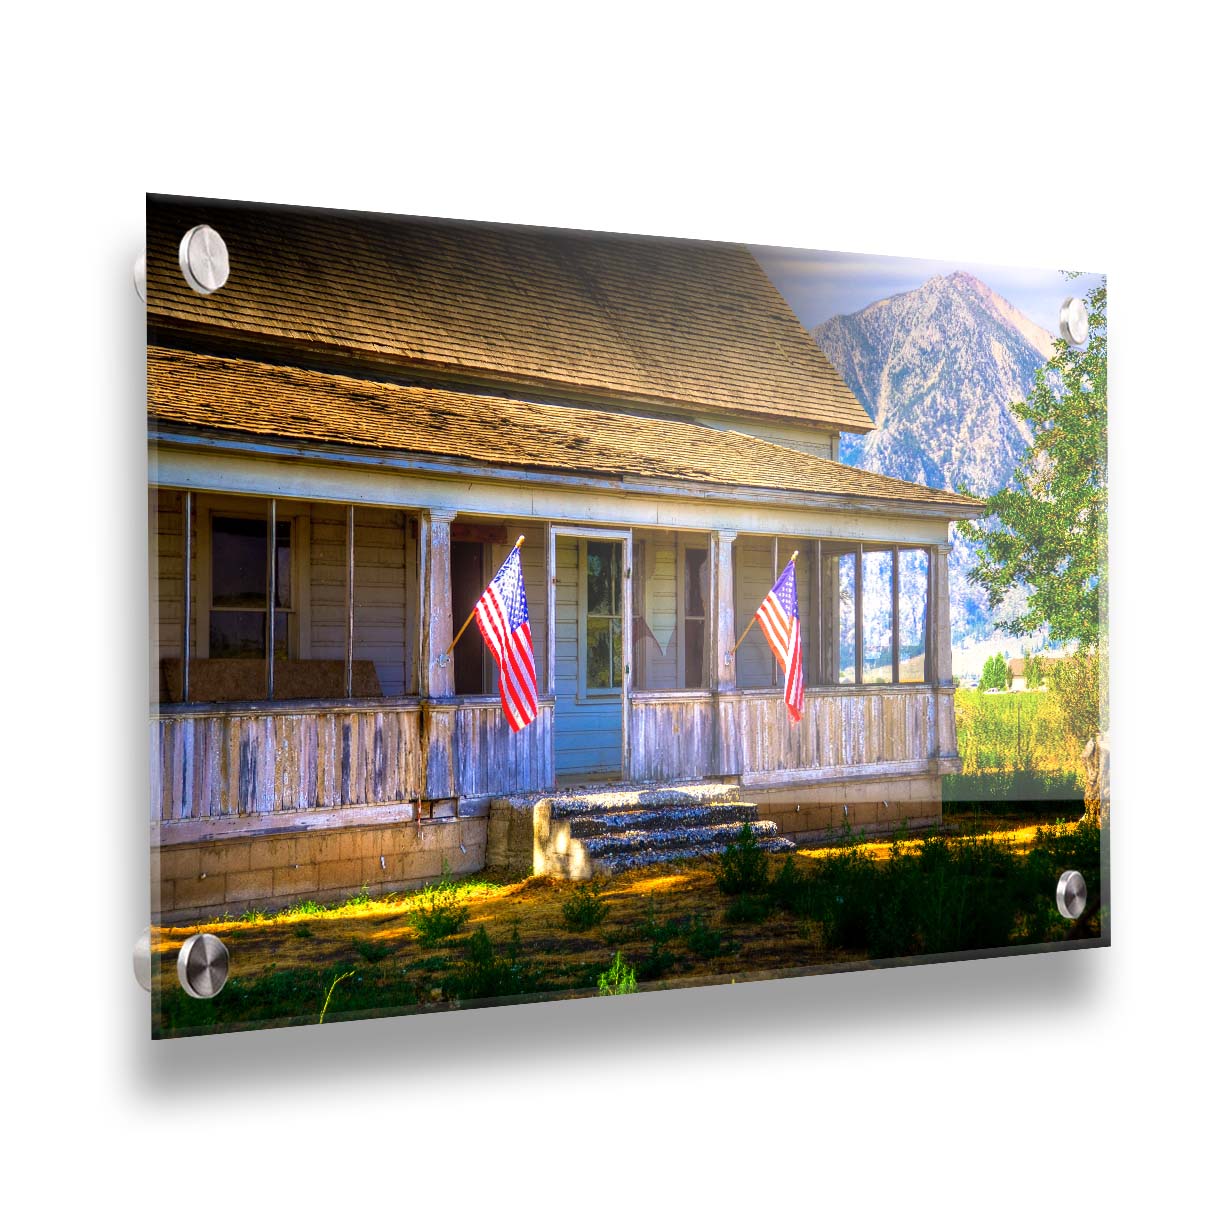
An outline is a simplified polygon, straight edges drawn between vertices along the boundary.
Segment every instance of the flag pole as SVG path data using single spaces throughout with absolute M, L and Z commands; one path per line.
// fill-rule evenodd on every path
M 455 636 L 447 650 L 441 657 L 445 659 L 451 655 L 457 643 L 469 626 L 475 615 L 476 610 L 476 606 L 474 606 L 463 625 Z M 525 535 L 520 535 L 517 540 L 512 551 L 519 548 L 525 540 Z
M 753 626 L 756 622 L 755 614 L 748 626 L 740 636 L 731 653 L 733 655 L 737 652 Z M 795 550 L 788 564 L 792 564 L 799 557 L 799 550 Z M 778 580 L 776 577 L 774 586 Z

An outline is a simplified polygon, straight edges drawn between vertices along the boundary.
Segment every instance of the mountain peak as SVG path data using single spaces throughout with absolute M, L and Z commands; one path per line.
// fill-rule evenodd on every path
M 867 436 L 842 435 L 842 461 L 942 490 L 964 485 L 980 496 L 993 493 L 1009 481 L 1032 438 L 1030 429 L 1009 411 L 1010 405 L 1025 399 L 1033 387 L 1036 371 L 1052 355 L 1052 337 L 979 279 L 963 270 L 933 277 L 914 289 L 877 301 L 856 313 L 835 317 L 814 330 L 813 336 L 877 425 Z M 968 584 L 967 573 L 973 557 L 962 539 L 952 553 L 956 635 L 984 630 L 993 620 L 980 592 Z

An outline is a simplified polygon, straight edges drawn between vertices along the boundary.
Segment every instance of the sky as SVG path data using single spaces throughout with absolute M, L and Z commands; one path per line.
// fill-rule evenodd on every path
M 1085 297 L 1104 279 L 1098 274 L 1086 274 L 1070 282 L 1058 269 L 1036 269 L 962 261 L 944 261 L 771 247 L 751 247 L 752 252 L 805 327 L 812 328 L 839 314 L 851 314 L 883 298 L 916 288 L 932 277 L 962 270 L 978 278 L 1032 320 L 1056 336 L 1060 306 L 1067 296 Z

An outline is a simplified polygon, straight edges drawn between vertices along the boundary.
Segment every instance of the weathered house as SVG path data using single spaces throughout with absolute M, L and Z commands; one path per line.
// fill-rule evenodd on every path
M 978 513 L 980 502 L 839 465 L 838 431 L 868 431 L 871 421 L 745 248 L 741 246 L 149 198 L 147 236 L 152 708 L 150 734 L 154 910 L 181 916 L 359 889 L 384 890 L 514 857 L 578 874 L 591 866 L 556 794 L 580 784 L 611 783 L 645 807 L 689 800 L 699 782 L 772 818 L 789 836 L 939 817 L 941 775 L 957 769 L 947 572 L 949 522 Z M 453 634 L 520 533 L 542 703 L 539 719 L 515 736 L 504 722 L 488 652 L 473 629 L 448 653 Z M 758 630 L 732 648 L 787 558 L 797 550 L 807 681 L 804 720 L 787 719 L 774 660 Z M 227 241 L 232 272 L 223 290 L 203 297 L 186 284 L 176 261 L 182 233 L 207 222 Z

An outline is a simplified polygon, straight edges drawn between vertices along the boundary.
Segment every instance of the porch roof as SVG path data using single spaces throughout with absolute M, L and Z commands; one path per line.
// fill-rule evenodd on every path
M 151 425 L 161 422 L 241 434 L 377 448 L 473 461 L 502 469 L 527 469 L 752 488 L 781 492 L 851 496 L 917 505 L 956 518 L 974 517 L 983 508 L 981 501 L 850 467 L 740 433 L 679 422 L 440 389 L 375 382 L 342 375 L 150 346 L 148 350 L 148 411 Z
M 732 244 L 241 204 L 150 196 L 147 219 L 148 318 L 151 325 L 382 367 L 394 377 L 421 373 L 489 382 L 508 394 L 551 394 L 666 406 L 676 412 L 715 410 L 773 420 L 791 420 L 862 433 L 874 428 L 871 419 L 745 246 Z M 226 239 L 234 271 L 223 292 L 204 298 L 189 289 L 177 265 L 178 244 L 184 231 L 202 222 L 212 224 Z

